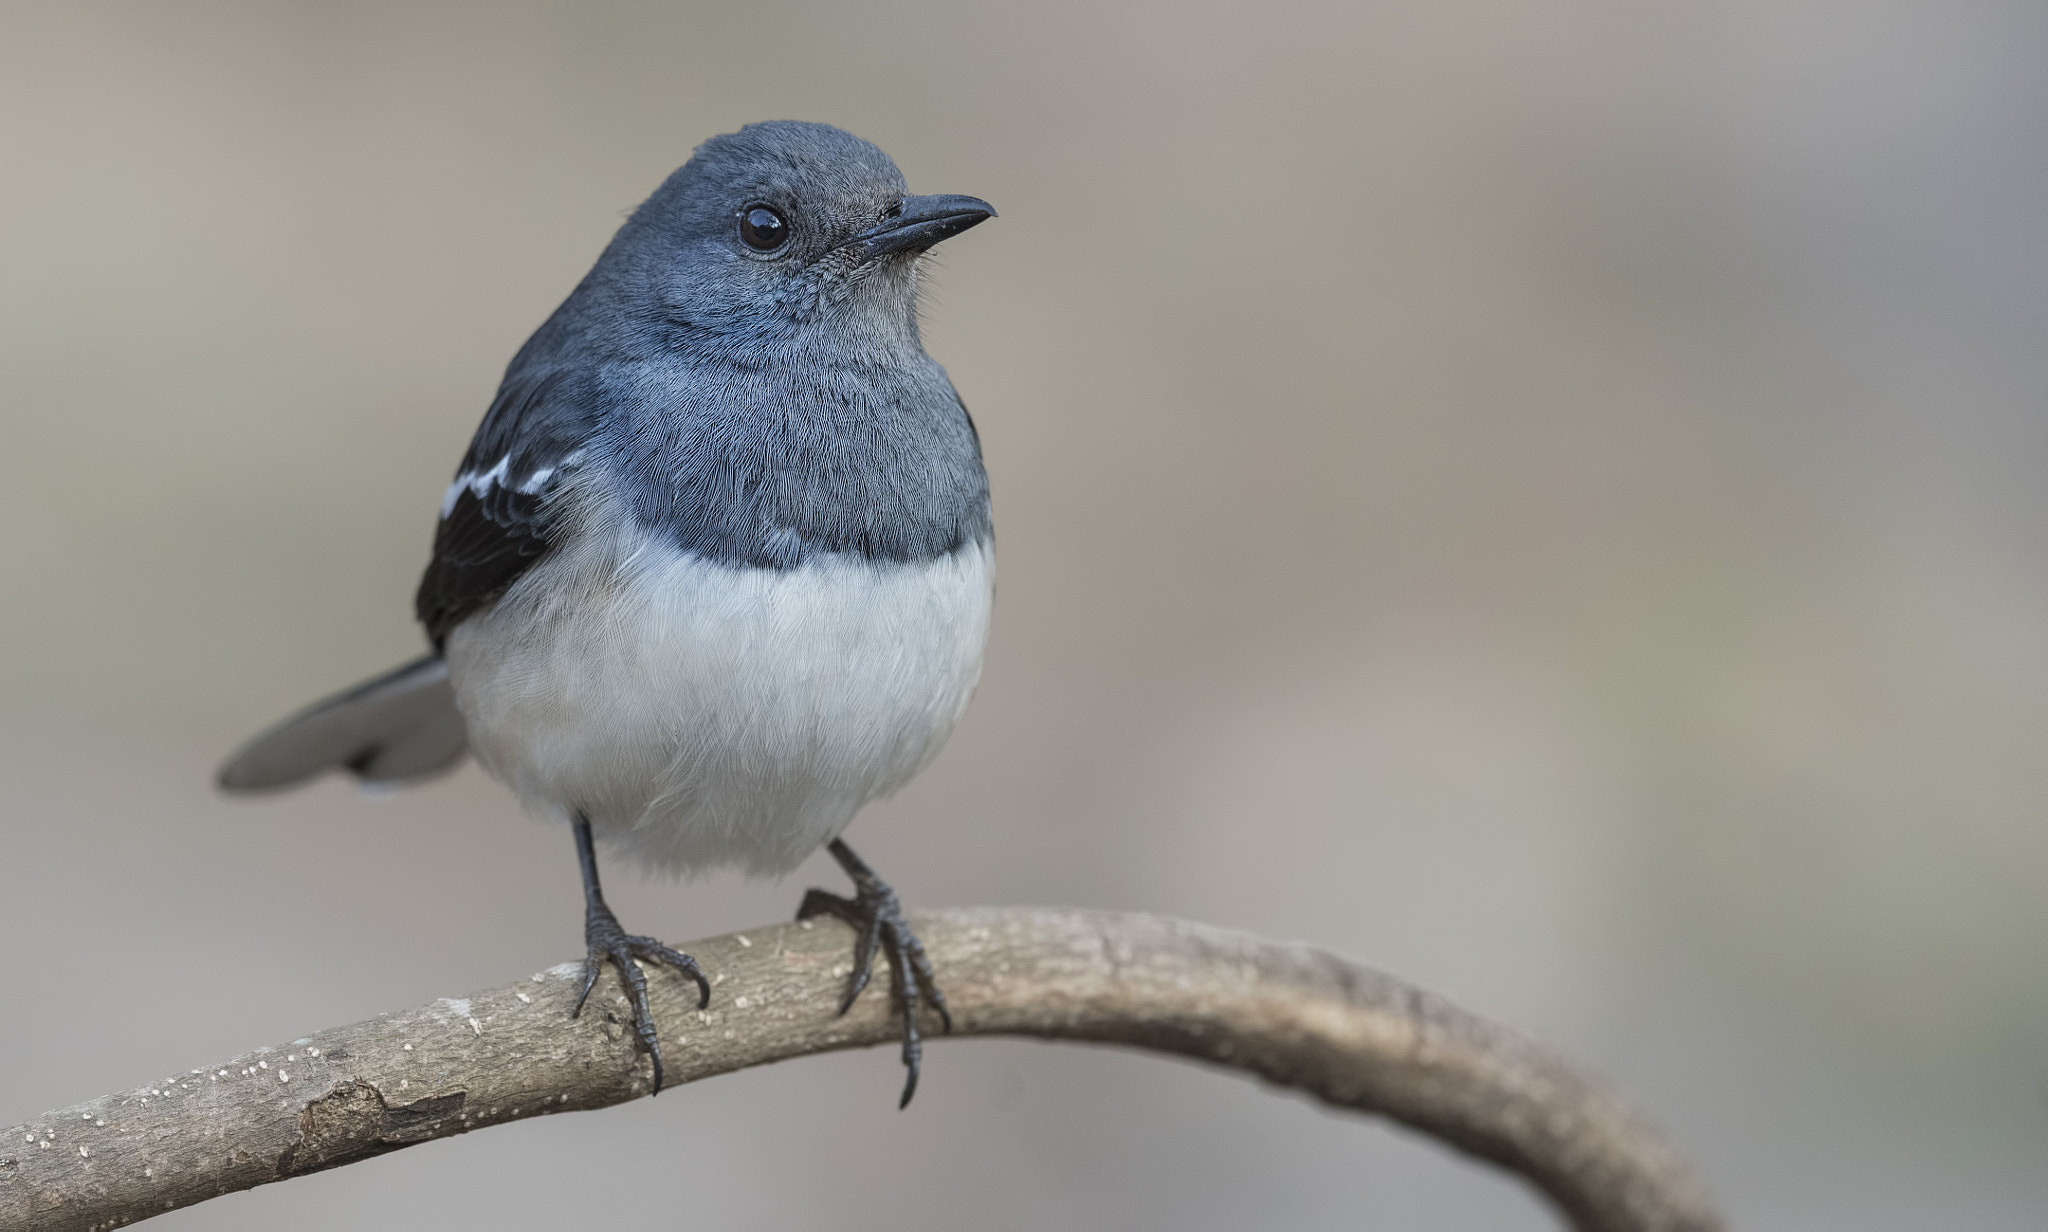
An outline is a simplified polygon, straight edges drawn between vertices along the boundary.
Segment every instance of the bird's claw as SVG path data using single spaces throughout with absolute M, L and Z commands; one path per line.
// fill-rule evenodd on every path
M 655 962 L 671 966 L 696 982 L 700 993 L 699 1009 L 709 1003 L 709 983 L 694 959 L 652 938 L 626 934 L 609 908 L 592 908 L 586 923 L 587 954 L 584 983 L 571 1017 L 579 1016 L 607 961 L 617 968 L 632 1003 L 635 1034 L 650 1055 L 653 1068 L 653 1095 L 662 1089 L 664 1071 L 658 1036 L 648 999 L 648 981 L 638 961 Z
M 898 1107 L 907 1107 L 918 1085 L 922 1048 L 918 1011 L 921 1000 L 938 1014 L 943 1031 L 951 1032 L 951 1017 L 924 948 L 907 924 L 894 891 L 856 862 L 850 865 L 838 850 L 834 851 L 857 884 L 853 899 L 814 888 L 806 893 L 797 913 L 799 921 L 827 914 L 851 925 L 856 937 L 853 970 L 837 1011 L 844 1015 L 870 981 L 877 948 L 886 955 L 893 978 L 896 1006 L 903 1019 L 902 1061 L 908 1074 Z

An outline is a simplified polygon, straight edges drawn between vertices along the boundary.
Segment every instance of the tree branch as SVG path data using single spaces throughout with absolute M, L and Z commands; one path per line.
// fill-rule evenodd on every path
M 970 909 L 920 914 L 915 924 L 941 974 L 958 1035 L 1014 1035 L 1123 1044 L 1238 1068 L 1345 1108 L 1385 1115 L 1518 1173 L 1549 1197 L 1581 1232 L 1708 1232 L 1724 1227 L 1700 1185 L 1667 1143 L 1607 1090 L 1540 1045 L 1400 981 L 1303 946 L 1283 945 L 1163 917 L 1083 911 Z M 527 1116 L 602 1107 L 647 1095 L 650 1072 L 629 1031 L 630 1016 L 609 973 L 581 1019 L 569 1018 L 582 965 L 574 962 L 507 987 L 380 1017 L 43 1116 L 0 1133 L 0 1229 L 99 1230 L 243 1189 Z M 651 980 L 671 1085 L 786 1058 L 898 1040 L 884 997 L 870 990 L 843 1019 L 833 1014 L 850 967 L 851 935 L 842 924 L 824 920 L 705 940 L 686 947 L 715 982 L 710 1008 L 697 1011 L 694 986 L 664 975 Z

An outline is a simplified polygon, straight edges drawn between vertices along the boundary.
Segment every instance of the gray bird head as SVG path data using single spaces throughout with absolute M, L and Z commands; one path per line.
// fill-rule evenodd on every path
M 636 350 L 711 352 L 734 362 L 790 357 L 791 347 L 859 362 L 917 347 L 917 259 L 935 244 L 995 215 L 986 201 L 958 195 L 911 196 L 895 163 L 876 146 L 829 125 L 777 120 L 709 140 L 634 213 L 607 250 L 584 289 L 609 301 L 607 315 Z

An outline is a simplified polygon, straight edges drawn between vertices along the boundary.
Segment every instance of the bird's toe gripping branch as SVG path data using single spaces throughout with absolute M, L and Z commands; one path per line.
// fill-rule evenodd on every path
M 597 869 L 593 835 L 589 819 L 579 812 L 572 821 L 586 901 L 586 977 L 571 1018 L 579 1016 L 607 960 L 617 968 L 633 1005 L 635 1034 L 651 1056 L 653 1071 L 653 1092 L 657 1096 L 662 1088 L 664 1074 L 658 1036 L 649 1003 L 647 978 L 638 964 L 641 960 L 670 965 L 697 983 L 700 995 L 699 1009 L 709 1004 L 710 986 L 695 960 L 655 939 L 626 933 L 604 900 Z
M 648 981 L 636 959 L 670 965 L 697 983 L 700 995 L 699 1009 L 709 1004 L 710 984 L 693 958 L 669 947 L 653 938 L 627 934 L 609 910 L 592 912 L 586 926 L 587 957 L 584 983 L 571 1017 L 579 1016 L 607 961 L 616 967 L 632 1003 L 635 1034 L 651 1056 L 653 1071 L 653 1094 L 658 1094 L 663 1084 L 663 1060 L 648 998 Z
M 808 890 L 796 914 L 799 921 L 826 914 L 845 921 L 856 931 L 854 966 L 838 1012 L 845 1014 L 869 982 L 878 947 L 889 960 L 898 1010 L 903 1020 L 902 1058 L 907 1074 L 898 1108 L 907 1107 L 916 1090 L 920 1073 L 922 1039 L 918 1023 L 921 1000 L 938 1014 L 944 1031 L 951 1032 L 950 1015 L 924 948 L 908 925 L 894 891 L 868 868 L 843 841 L 835 840 L 827 848 L 855 883 L 856 895 L 850 898 L 816 889 Z

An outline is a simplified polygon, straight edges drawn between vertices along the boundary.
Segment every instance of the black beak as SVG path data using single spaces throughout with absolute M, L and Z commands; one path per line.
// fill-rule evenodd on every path
M 966 195 L 939 194 L 907 197 L 900 203 L 899 212 L 849 239 L 843 246 L 857 252 L 863 262 L 896 252 L 921 252 L 996 215 L 996 211 L 985 201 Z

